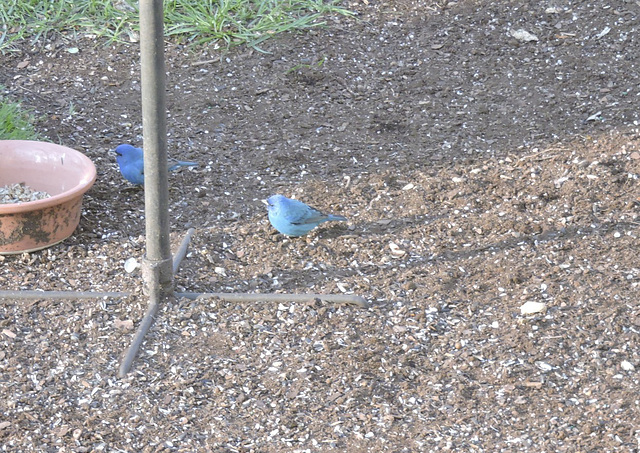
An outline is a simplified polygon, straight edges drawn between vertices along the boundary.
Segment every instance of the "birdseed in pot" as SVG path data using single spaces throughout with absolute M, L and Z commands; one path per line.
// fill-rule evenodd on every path
M 8 204 L 28 202 L 49 198 L 51 195 L 43 191 L 37 191 L 23 183 L 17 183 L 15 184 L 10 184 L 0 188 L 0 204 Z

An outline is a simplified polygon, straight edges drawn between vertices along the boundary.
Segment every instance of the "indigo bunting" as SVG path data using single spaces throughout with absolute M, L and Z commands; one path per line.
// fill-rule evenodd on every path
M 121 144 L 116 149 L 116 159 L 123 177 L 130 182 L 137 185 L 144 185 L 144 176 L 143 172 L 144 168 L 143 157 L 143 149 L 134 147 L 128 144 Z M 184 166 L 197 166 L 198 164 L 194 162 L 177 161 L 172 165 L 168 167 L 168 171 L 173 171 Z
M 300 201 L 287 198 L 282 195 L 277 194 L 269 197 L 267 200 L 269 221 L 276 230 L 285 235 L 293 237 L 303 236 L 317 226 L 322 223 L 329 221 L 347 221 L 346 217 L 340 215 L 324 214 Z

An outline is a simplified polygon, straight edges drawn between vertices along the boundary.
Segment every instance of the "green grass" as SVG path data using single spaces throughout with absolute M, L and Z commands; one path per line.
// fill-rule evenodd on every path
M 33 140 L 41 138 L 36 132 L 32 124 L 34 119 L 31 114 L 22 108 L 20 104 L 11 102 L 4 98 L 0 94 L 0 140 Z
M 165 34 L 173 39 L 196 43 L 219 41 L 228 46 L 244 43 L 257 48 L 259 44 L 270 37 L 286 31 L 301 30 L 324 25 L 322 17 L 326 14 L 354 15 L 351 11 L 339 6 L 339 0 L 164 0 Z M 43 43 L 50 34 L 56 33 L 72 38 L 83 35 L 94 35 L 108 41 L 127 41 L 138 33 L 138 2 L 134 0 L 0 0 L 0 51 L 10 50 L 15 42 L 26 39 L 34 43 Z

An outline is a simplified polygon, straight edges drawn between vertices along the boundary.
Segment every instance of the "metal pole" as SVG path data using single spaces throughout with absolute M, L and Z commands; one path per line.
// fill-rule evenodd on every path
M 117 375 L 122 377 L 128 372 L 148 330 L 151 326 L 160 303 L 173 294 L 173 266 L 169 241 L 168 193 L 165 82 L 163 18 L 163 0 L 140 0 L 141 81 L 144 151 L 146 251 L 142 266 L 142 273 L 146 292 L 149 297 L 149 306 L 130 347 L 126 352 Z
M 141 83 L 144 149 L 146 244 L 146 252 L 142 271 L 147 290 L 150 294 L 150 286 L 156 283 L 160 285 L 160 296 L 172 293 L 173 274 L 169 236 L 168 193 L 165 83 L 163 20 L 163 0 L 140 0 Z
M 323 301 L 331 303 L 355 305 L 365 308 L 370 307 L 367 301 L 363 296 L 344 294 L 320 294 L 310 293 L 306 294 L 240 293 L 212 293 L 178 292 L 173 295 L 177 298 L 200 299 L 218 298 L 230 302 L 244 302 L 248 303 L 257 302 L 309 302 L 317 299 Z M 51 291 L 21 290 L 0 290 L 0 300 L 43 300 L 109 299 L 129 297 L 133 294 L 129 292 L 101 292 Z M 156 312 L 148 308 L 147 312 L 153 316 Z M 146 324 L 143 318 L 142 324 Z

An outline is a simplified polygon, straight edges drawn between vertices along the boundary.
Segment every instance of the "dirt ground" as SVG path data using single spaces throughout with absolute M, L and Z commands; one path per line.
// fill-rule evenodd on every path
M 201 164 L 170 175 L 172 238 L 177 243 L 191 226 L 197 231 L 174 284 L 179 291 L 277 293 L 354 293 L 368 298 L 370 309 L 324 303 L 241 303 L 176 300 L 163 307 L 128 377 L 117 379 L 117 368 L 148 303 L 140 294 L 140 270 L 125 271 L 125 260 L 142 258 L 144 247 L 143 191 L 122 180 L 111 151 L 120 143 L 142 144 L 138 44 L 103 45 L 87 37 L 60 37 L 1 56 L 0 83 L 38 113 L 38 129 L 49 139 L 85 152 L 96 164 L 99 179 L 85 198 L 83 217 L 76 233 L 59 245 L 40 252 L 0 258 L 0 287 L 7 289 L 132 291 L 133 297 L 94 301 L 2 301 L 0 308 L 0 451 L 111 452 L 303 452 L 324 451 L 597 452 L 638 451 L 640 440 L 639 332 L 640 266 L 637 256 L 640 215 L 640 73 L 640 3 L 631 1 L 526 1 L 369 2 L 348 5 L 359 12 L 359 18 L 329 17 L 327 28 L 266 40 L 260 50 L 197 48 L 166 44 L 170 155 Z M 293 196 L 323 210 L 346 215 L 350 222 L 324 225 L 305 238 L 289 239 L 274 233 L 261 200 L 274 193 Z M 525 302 L 544 302 L 544 310 L 527 316 L 520 311 Z

